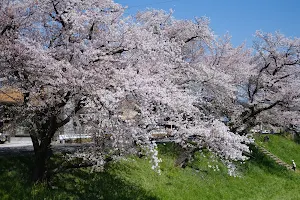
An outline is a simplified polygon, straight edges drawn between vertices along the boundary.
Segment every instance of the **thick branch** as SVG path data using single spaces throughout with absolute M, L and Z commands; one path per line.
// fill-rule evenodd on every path
M 184 43 L 187 43 L 199 37 L 200 36 L 194 36 L 184 41 Z
M 252 107 L 251 109 L 250 107 L 251 111 L 250 115 L 243 119 L 243 122 L 246 123 L 249 119 L 253 118 L 262 112 L 268 110 L 272 109 L 272 108 L 281 103 L 283 102 L 281 101 L 279 101 L 279 100 L 275 102 L 266 107 L 261 108 L 256 110 Z
M 75 114 L 85 106 L 85 99 L 80 99 L 82 100 L 79 100 L 75 107 L 73 112 L 63 120 L 62 121 L 57 123 L 57 126 L 58 128 L 63 126 L 68 123 Z
M 1 30 L 1 35 L 5 35 L 3 34 L 8 30 L 12 29 L 14 28 L 10 25 L 6 25 L 2 31 Z
M 113 55 L 120 54 L 124 52 L 128 51 L 130 50 L 123 48 L 119 48 L 121 49 L 115 49 L 117 50 L 110 51 L 104 54 L 103 56 L 109 55 Z M 98 62 L 102 59 L 98 58 L 92 61 L 93 63 Z

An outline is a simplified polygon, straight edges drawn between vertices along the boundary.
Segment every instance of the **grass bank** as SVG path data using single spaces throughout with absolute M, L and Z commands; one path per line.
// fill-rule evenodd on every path
M 292 164 L 293 159 L 300 168 L 300 144 L 294 142 L 291 138 L 287 136 L 275 135 L 267 134 L 269 135 L 258 135 L 256 136 L 256 140 L 257 144 L 263 147 L 274 154 L 275 155 L 288 164 Z M 264 142 L 264 137 L 265 137 L 268 136 L 269 138 L 268 142 Z
M 91 200 L 102 199 L 112 200 L 117 199 L 143 199 L 184 200 L 214 199 L 218 200 L 223 199 L 251 199 L 255 200 L 264 199 L 268 200 L 275 199 L 295 200 L 300 199 L 300 176 L 288 171 L 277 165 L 271 160 L 253 149 L 253 156 L 249 161 L 244 164 L 238 164 L 238 170 L 241 176 L 237 178 L 228 176 L 226 168 L 214 155 L 208 152 L 197 153 L 193 161 L 184 169 L 174 167 L 174 162 L 179 152 L 178 147 L 170 144 L 160 146 L 160 156 L 163 161 L 161 164 L 161 175 L 159 175 L 151 169 L 151 165 L 148 159 L 144 158 L 140 159 L 132 157 L 110 165 L 105 172 L 90 173 L 90 169 L 73 169 L 56 175 L 51 182 L 52 187 L 50 188 L 42 184 L 34 185 L 30 183 L 30 168 L 32 168 L 32 159 L 30 156 L 20 157 L 0 157 L 0 199 L 87 199 Z

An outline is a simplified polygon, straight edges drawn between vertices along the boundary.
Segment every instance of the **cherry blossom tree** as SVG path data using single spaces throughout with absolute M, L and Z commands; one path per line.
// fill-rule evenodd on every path
M 91 1 L 87 2 L 77 1 L 5 1 L 1 6 L 1 15 L 3 19 L 1 23 L 1 40 L 6 44 L 1 51 L 3 55 L 1 62 L 1 68 L 4 75 L 9 77 L 14 86 L 22 90 L 24 94 L 24 105 L 17 108 L 18 117 L 22 119 L 29 129 L 34 148 L 36 160 L 36 168 L 34 174 L 34 181 L 45 179 L 46 163 L 48 158 L 47 153 L 50 148 L 51 140 L 57 130 L 69 122 L 72 117 L 87 104 L 87 99 L 95 99 L 95 88 L 105 88 L 109 83 L 108 79 L 111 72 L 108 65 L 98 67 L 93 63 L 100 58 L 107 59 L 112 64 L 109 60 L 112 55 L 121 53 L 116 44 L 107 44 L 115 38 L 118 42 L 118 33 L 114 34 L 104 30 L 111 24 L 115 25 L 110 27 L 118 29 L 118 25 L 113 23 L 122 13 L 122 7 L 110 1 Z M 70 101 L 75 105 L 73 109 L 64 114 L 64 108 Z M 94 44 L 94 38 L 97 34 L 105 38 L 102 43 Z M 103 49 L 103 51 L 96 49 L 93 45 Z M 93 47 L 93 51 L 88 50 Z
M 203 81 L 205 76 L 210 75 L 207 71 L 214 66 L 206 63 L 197 66 L 191 62 L 189 49 L 196 46 L 205 48 L 210 46 L 214 38 L 207 19 L 201 18 L 191 21 L 173 19 L 171 12 L 147 10 L 130 17 L 123 17 L 124 8 L 110 0 L 68 0 L 62 1 L 52 0 L 29 1 L 7 1 L 1 5 L 1 41 L 5 44 L 1 50 L 1 74 L 9 77 L 13 85 L 24 92 L 24 105 L 12 108 L 29 128 L 35 152 L 36 164 L 34 175 L 34 181 L 44 180 L 46 174 L 48 157 L 47 153 L 51 147 L 51 140 L 58 129 L 74 118 L 81 131 L 95 136 L 94 144 L 89 148 L 79 151 L 73 155 L 101 168 L 107 160 L 135 152 L 140 148 L 148 149 L 154 163 L 153 168 L 159 171 L 156 144 L 151 139 L 151 131 L 166 125 L 171 125 L 175 141 L 185 148 L 205 147 L 217 153 L 220 157 L 230 160 L 243 160 L 247 158 L 242 154 L 249 151 L 246 143 L 250 141 L 245 137 L 234 134 L 219 120 L 219 115 L 204 112 L 200 105 L 206 104 L 206 95 L 202 92 L 195 93 L 191 84 L 196 78 Z M 106 145 L 101 141 L 109 135 L 111 143 Z
M 225 116 L 229 118 L 231 124 L 230 129 L 241 134 L 246 134 L 251 127 L 262 124 L 270 125 L 276 127 L 288 127 L 291 125 L 299 124 L 299 108 L 298 106 L 299 96 L 297 88 L 299 84 L 299 38 L 290 39 L 278 33 L 274 34 L 267 34 L 258 31 L 256 34 L 257 39 L 254 44 L 254 49 L 246 49 L 243 45 L 236 47 L 232 47 L 228 34 L 224 38 L 216 39 L 206 49 L 192 48 L 201 50 L 200 54 L 191 54 L 191 62 L 197 69 L 194 78 L 199 80 L 195 91 L 201 90 L 202 96 L 206 99 L 206 103 L 201 104 L 202 109 L 209 113 L 213 113 L 221 118 Z
M 199 63 L 204 63 L 201 67 L 205 74 L 202 79 L 202 88 L 207 96 L 206 98 L 210 108 L 221 117 L 224 116 L 231 118 L 231 119 L 239 117 L 239 112 L 241 111 L 241 107 L 238 103 L 237 96 L 239 92 L 239 88 L 244 84 L 244 80 L 248 78 L 252 73 L 252 65 L 250 64 L 251 56 L 251 51 L 245 48 L 244 44 L 236 47 L 233 47 L 230 40 L 231 38 L 227 33 L 224 37 L 218 38 L 214 41 L 213 45 L 205 56 Z M 206 67 L 202 67 L 203 65 Z
M 229 118 L 230 122 L 236 124 L 233 126 L 240 127 L 244 125 L 240 121 L 240 116 L 244 109 L 241 103 L 240 94 L 243 90 L 240 89 L 245 86 L 245 80 L 248 80 L 249 76 L 254 73 L 254 67 L 251 63 L 252 57 L 250 49 L 245 48 L 244 44 L 236 47 L 233 47 L 230 40 L 232 38 L 227 34 L 222 37 L 214 37 L 210 43 L 194 43 L 186 47 L 185 51 L 190 53 L 184 56 L 187 58 L 192 70 L 189 80 L 185 84 L 186 87 L 191 87 L 195 95 L 198 95 L 203 101 L 197 106 L 207 115 L 205 116 L 211 115 L 219 119 Z M 236 131 L 234 127 L 230 126 L 235 133 Z M 190 48 L 192 50 L 186 50 Z
M 299 62 L 300 42 L 299 38 L 288 38 L 281 34 L 280 33 L 270 34 L 257 31 L 256 35 L 257 39 L 254 44 L 255 54 L 250 64 L 254 67 L 246 82 L 244 82 L 244 91 L 242 96 L 247 100 L 244 104 L 244 109 L 239 118 L 241 123 L 246 125 L 245 128 L 254 126 L 260 123 L 270 124 L 276 127 L 286 127 L 292 124 L 299 124 L 299 89 L 299 69 L 300 60 Z

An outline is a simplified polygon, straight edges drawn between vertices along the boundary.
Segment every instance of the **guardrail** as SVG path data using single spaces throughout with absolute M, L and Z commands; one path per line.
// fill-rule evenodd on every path
M 60 143 L 65 143 L 66 140 L 70 140 L 81 139 L 85 139 L 92 138 L 92 136 L 87 134 L 74 134 L 70 135 L 59 135 L 58 139 Z

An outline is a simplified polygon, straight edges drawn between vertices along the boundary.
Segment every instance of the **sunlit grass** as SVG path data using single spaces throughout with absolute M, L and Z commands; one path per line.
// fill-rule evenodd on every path
M 293 163 L 291 162 L 293 159 L 300 168 L 300 144 L 298 144 L 293 141 L 288 137 L 284 137 L 279 135 L 273 135 L 269 134 L 268 137 L 270 138 L 268 142 L 263 142 L 266 135 L 258 135 L 256 138 L 256 142 L 261 146 L 262 146 L 271 152 L 285 162 L 290 165 Z
M 300 188 L 300 177 L 286 170 L 255 150 L 253 153 L 254 158 L 245 164 L 240 165 L 239 169 L 241 177 L 237 178 L 228 176 L 226 168 L 217 158 L 213 158 L 214 162 L 212 162 L 211 154 L 205 152 L 202 154 L 198 153 L 194 161 L 186 169 L 174 168 L 174 158 L 167 156 L 161 155 L 163 159 L 161 166 L 162 174 L 158 175 L 151 170 L 148 160 L 125 161 L 120 165 L 121 169 L 115 168 L 113 169 L 116 174 L 129 182 L 138 183 L 141 187 L 149 190 L 162 199 L 222 199 L 300 199 L 300 195 L 298 191 Z M 215 171 L 213 167 L 208 167 L 208 165 L 218 165 L 220 171 Z M 125 168 L 127 170 L 121 170 Z
M 271 160 L 253 149 L 253 157 L 245 164 L 239 164 L 240 177 L 232 177 L 228 176 L 226 168 L 220 160 L 212 154 L 206 151 L 200 153 L 196 153 L 194 159 L 185 169 L 174 167 L 175 160 L 180 152 L 180 148 L 174 145 L 160 145 L 160 156 L 163 161 L 160 165 L 161 171 L 161 176 L 152 170 L 150 160 L 146 158 L 141 158 L 131 157 L 125 160 L 115 163 L 110 164 L 107 170 L 101 173 L 91 173 L 91 169 L 81 169 L 71 170 L 55 175 L 51 182 L 51 187 L 44 184 L 33 185 L 30 181 L 30 172 L 32 157 L 28 156 L 22 157 L 0 157 L 0 199 L 87 199 L 91 200 L 96 199 L 160 199 L 173 200 L 226 199 L 230 200 L 235 199 L 251 199 L 255 200 L 264 199 L 268 200 L 275 199 L 300 199 L 300 176 L 279 166 Z

